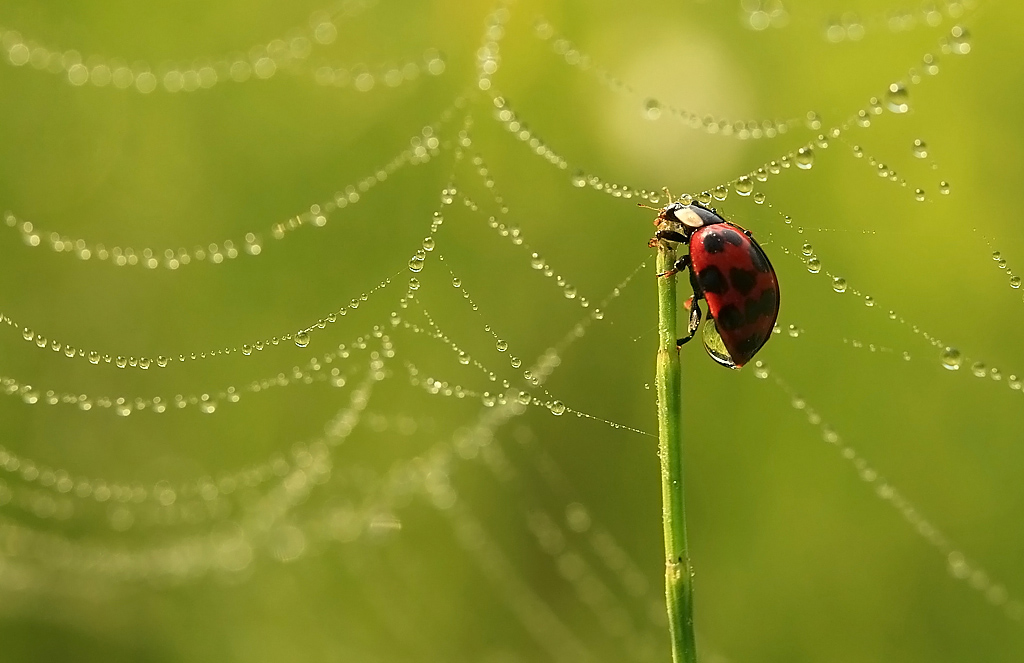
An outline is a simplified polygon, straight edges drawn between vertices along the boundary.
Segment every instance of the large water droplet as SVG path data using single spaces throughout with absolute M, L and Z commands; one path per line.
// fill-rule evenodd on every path
M 798 168 L 806 170 L 812 168 L 814 163 L 814 153 L 812 148 L 806 145 L 805 147 L 799 148 L 795 156 L 795 161 Z
M 909 94 L 905 86 L 901 83 L 893 83 L 889 85 L 886 95 L 886 106 L 891 112 L 898 113 L 905 113 L 909 111 Z
M 754 185 L 752 180 L 747 176 L 740 176 L 734 184 L 734 188 L 737 193 L 742 196 L 749 196 L 753 191 Z
M 649 98 L 644 101 L 644 115 L 646 119 L 653 120 L 659 119 L 661 115 L 661 104 L 657 99 Z
M 917 158 L 926 158 L 928 155 L 928 151 L 926 143 L 920 139 L 915 139 L 913 142 L 913 155 Z
M 736 364 L 729 353 L 717 329 L 714 319 L 709 319 L 703 324 L 702 331 L 702 340 L 706 350 L 713 360 L 724 366 L 731 368 L 736 368 Z
M 303 330 L 298 332 L 294 335 L 294 339 L 295 345 L 301 348 L 307 347 L 310 341 L 310 337 L 308 331 Z
M 500 352 L 505 352 L 508 348 L 508 344 L 506 340 L 499 339 L 496 343 L 496 349 Z
M 847 283 L 845 279 L 841 277 L 834 277 L 832 286 L 834 291 L 838 293 L 842 293 L 846 291 L 847 287 Z
M 962 355 L 958 349 L 951 347 L 946 347 L 941 354 L 941 362 L 944 367 L 949 370 L 959 370 L 962 362 Z
M 554 400 L 549 406 L 550 411 L 556 416 L 560 416 L 564 414 L 567 408 L 560 400 Z
M 953 27 L 950 33 L 949 45 L 949 49 L 951 53 L 962 55 L 968 54 L 971 50 L 970 36 L 967 30 L 959 25 L 958 25 Z

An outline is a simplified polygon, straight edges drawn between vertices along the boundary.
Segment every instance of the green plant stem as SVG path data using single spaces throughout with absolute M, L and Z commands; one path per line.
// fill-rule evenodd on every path
M 659 341 L 657 356 L 657 398 L 663 506 L 663 520 L 666 563 L 666 599 L 674 663 L 696 663 L 696 650 L 692 612 L 692 568 L 688 554 L 685 521 L 683 471 L 681 444 L 682 414 L 681 372 L 677 340 L 676 319 L 677 315 L 676 276 L 658 277 Z M 675 251 L 664 242 L 658 242 L 657 269 L 659 274 L 671 269 L 675 261 Z

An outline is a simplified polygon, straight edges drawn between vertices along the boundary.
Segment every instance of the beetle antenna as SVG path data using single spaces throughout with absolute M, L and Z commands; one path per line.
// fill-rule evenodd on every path
M 637 207 L 644 208 L 659 212 L 662 210 L 659 208 L 654 207 L 641 203 L 637 203 Z
M 662 187 L 662 191 L 665 193 L 668 198 L 669 202 L 674 202 L 674 198 L 667 187 Z

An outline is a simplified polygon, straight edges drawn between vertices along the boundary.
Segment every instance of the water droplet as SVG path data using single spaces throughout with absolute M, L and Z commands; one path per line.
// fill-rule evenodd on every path
M 587 183 L 587 179 L 585 174 L 581 171 L 576 171 L 572 177 L 572 183 L 574 187 L 580 188 L 584 188 Z
M 901 83 L 893 83 L 888 86 L 886 97 L 886 106 L 891 112 L 898 113 L 905 113 L 909 111 L 909 94 L 905 86 Z
M 968 54 L 971 50 L 970 36 L 967 30 L 959 25 L 958 25 L 953 27 L 950 33 L 949 45 L 949 49 L 951 53 L 962 55 Z
M 408 286 L 409 290 L 413 291 L 417 291 L 420 287 L 420 283 L 418 279 L 414 277 L 409 279 Z
M 496 349 L 500 352 L 504 352 L 508 349 L 508 345 L 507 341 L 499 339 L 496 343 Z
M 939 190 L 942 195 L 948 195 L 950 192 L 950 187 L 949 183 L 945 181 L 941 181 L 939 184 Z
M 1010 287 L 1015 289 L 1020 288 L 1022 280 L 1020 276 L 1016 275 L 1012 275 L 1009 279 L 1009 283 Z
M 94 365 L 99 363 L 101 358 L 99 353 L 95 351 L 88 352 L 88 361 Z
M 408 262 L 408 266 L 409 270 L 415 273 L 420 272 L 423 268 L 424 261 L 417 256 L 413 256 Z
M 207 414 L 211 414 L 215 412 L 217 408 L 216 402 L 212 401 L 202 401 L 199 406 L 201 412 Z
M 248 344 L 243 344 L 241 348 L 242 355 L 249 356 L 252 354 L 252 346 Z
M 765 364 L 759 360 L 754 363 L 754 374 L 756 378 L 762 379 L 766 379 L 770 374 L 770 368 Z
M 517 401 L 522 405 L 528 405 L 533 401 L 529 393 L 525 391 L 519 391 L 517 397 Z
M 761 192 L 758 192 L 753 195 L 753 199 L 756 204 L 763 204 L 766 199 L 765 194 Z
M 986 365 L 982 362 L 979 361 L 972 364 L 971 369 L 973 375 L 977 377 L 986 377 L 987 374 Z
M 822 121 L 818 113 L 811 111 L 806 114 L 806 125 L 809 129 L 816 130 L 820 129 L 822 125 Z
M 564 414 L 566 410 L 566 406 L 560 400 L 556 400 L 551 402 L 549 406 L 550 411 L 556 416 L 560 416 Z
M 805 243 L 802 247 L 802 251 L 803 255 L 807 256 L 811 256 L 813 253 L 813 246 L 809 243 Z
M 533 253 L 531 257 L 531 267 L 536 270 L 541 270 L 545 268 L 545 262 L 541 256 L 537 253 Z
M 808 261 L 807 264 L 808 271 L 813 274 L 819 273 L 821 269 L 821 264 L 819 259 L 815 257 L 811 257 Z
M 798 149 L 795 157 L 795 161 L 798 168 L 806 170 L 812 168 L 814 163 L 814 153 L 811 147 L 806 146 Z
M 458 360 L 460 364 L 464 365 L 468 365 L 470 363 L 471 359 L 469 355 L 463 351 L 459 351 Z
M 796 338 L 800 336 L 800 329 L 795 325 L 791 324 L 788 328 L 788 335 L 791 337 Z
M 496 396 L 488 392 L 484 392 L 481 398 L 482 402 L 485 407 L 493 407 L 496 403 Z
M 738 195 L 745 196 L 749 196 L 753 191 L 754 185 L 752 180 L 747 176 L 742 176 L 734 183 L 734 188 Z
M 847 283 L 845 279 L 841 277 L 834 277 L 832 286 L 834 291 L 838 293 L 842 293 L 846 291 L 847 287 Z
M 310 337 L 306 329 L 298 332 L 294 335 L 294 339 L 295 345 L 301 348 L 307 347 L 310 341 Z
M 922 159 L 928 157 L 928 151 L 926 143 L 920 139 L 915 139 L 913 142 L 913 154 L 916 158 L 920 158 Z
M 656 120 L 660 118 L 661 114 L 661 104 L 657 99 L 649 98 L 644 101 L 644 116 L 649 120 Z
M 423 239 L 422 246 L 425 251 L 433 251 L 435 247 L 435 240 L 429 236 Z
M 941 362 L 944 367 L 949 370 L 959 370 L 962 362 L 962 355 L 958 349 L 951 347 L 946 347 L 941 355 Z
M 709 319 L 703 324 L 702 333 L 702 341 L 710 357 L 715 361 L 724 366 L 735 368 L 736 364 L 729 353 L 718 331 L 714 319 Z
M 513 369 L 517 369 L 521 367 L 522 363 L 521 359 L 515 356 L 510 356 L 510 363 Z
M 915 191 L 915 198 L 918 202 L 922 202 L 926 200 L 926 196 L 923 189 L 917 188 Z

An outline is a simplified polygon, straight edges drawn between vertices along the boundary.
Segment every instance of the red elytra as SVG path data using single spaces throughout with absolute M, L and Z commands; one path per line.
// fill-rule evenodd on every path
M 661 276 L 668 276 L 688 268 L 694 296 L 688 307 L 691 311 L 688 337 L 678 340 L 680 346 L 692 338 L 699 325 L 701 314 L 698 300 L 706 299 L 709 315 L 729 356 L 724 356 L 705 343 L 710 355 L 722 365 L 738 369 L 748 362 L 771 337 L 779 311 L 779 287 L 777 277 L 765 253 L 748 232 L 739 226 L 726 221 L 713 210 L 696 204 L 673 203 L 661 209 L 655 222 L 660 227 L 652 242 L 653 246 L 658 240 L 689 245 L 689 254 L 678 259 L 673 269 Z

